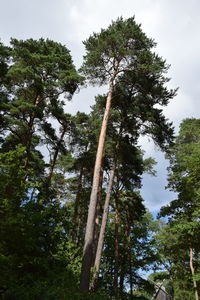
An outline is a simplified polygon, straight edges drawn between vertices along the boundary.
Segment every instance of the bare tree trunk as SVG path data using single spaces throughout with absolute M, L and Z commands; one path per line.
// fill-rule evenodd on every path
M 75 245 L 78 246 L 79 227 L 80 226 L 79 217 L 80 219 L 79 211 L 80 199 L 82 188 L 82 183 L 83 171 L 83 167 L 81 167 L 78 181 L 79 180 L 78 184 L 76 197 L 74 205 L 74 210 L 72 222 L 73 224 L 72 239 Z
M 94 235 L 95 221 L 96 209 L 98 194 L 100 178 L 102 160 L 107 128 L 108 120 L 110 112 L 111 106 L 114 81 L 116 74 L 115 72 L 109 82 L 109 89 L 107 99 L 106 106 L 102 123 L 98 146 L 94 171 L 93 177 L 93 181 L 89 207 L 88 214 L 86 229 L 84 246 L 83 253 L 82 266 L 80 282 L 80 290 L 83 292 L 89 292 L 90 273 L 92 260 L 92 252 Z
M 122 292 L 124 288 L 124 273 L 122 269 L 121 271 L 122 273 L 120 275 L 120 282 L 119 283 L 121 293 Z
M 26 169 L 28 167 L 30 156 L 30 152 L 31 144 L 33 133 L 33 127 L 36 113 L 35 112 L 34 110 L 29 117 L 28 125 L 29 131 L 27 140 L 26 149 L 27 156 L 24 163 L 24 168 Z M 33 104 L 36 108 L 40 103 L 40 97 L 38 96 L 36 96 L 34 100 Z
M 118 196 L 119 195 L 116 195 L 115 200 L 116 207 L 115 210 L 115 249 L 114 254 L 115 258 L 114 273 L 114 294 L 117 298 L 118 294 L 118 286 L 119 268 L 119 226 L 120 220 L 119 213 Z
M 109 183 L 107 189 L 105 202 L 104 207 L 102 222 L 99 236 L 98 243 L 95 260 L 94 267 L 94 272 L 90 289 L 94 290 L 95 288 L 95 283 L 98 278 L 102 253 L 105 232 L 108 214 L 109 208 L 109 204 L 111 196 L 112 188 L 114 179 L 116 164 L 115 166 L 115 162 L 110 173 Z
M 192 275 L 194 290 L 195 288 L 195 300 L 199 300 L 198 292 L 197 287 L 197 283 L 195 279 L 194 278 L 195 272 L 193 264 L 193 251 L 191 247 L 190 249 L 190 267 Z
M 103 175 L 103 162 L 102 164 L 100 178 L 99 188 L 98 195 L 96 210 L 95 222 L 94 235 L 94 243 L 93 252 L 92 263 L 92 267 L 94 267 L 96 254 L 98 244 L 99 234 L 100 220 L 100 216 L 102 213 L 101 205 L 102 199 L 102 193 Z
M 60 144 L 63 140 L 66 130 L 66 128 L 64 128 L 62 133 L 57 144 L 57 146 L 53 156 L 53 159 L 50 166 L 49 171 L 48 178 L 48 182 L 50 182 L 52 177 L 55 166 L 57 159 L 59 151 L 59 146 Z
M 131 244 L 130 227 L 130 218 L 129 209 L 127 205 L 126 210 L 126 234 L 128 246 L 128 252 L 129 268 L 129 272 L 130 288 L 130 299 L 133 299 L 133 282 L 132 269 L 132 265 Z

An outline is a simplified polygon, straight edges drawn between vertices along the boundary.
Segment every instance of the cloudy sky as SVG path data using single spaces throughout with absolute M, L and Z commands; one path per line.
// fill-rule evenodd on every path
M 166 59 L 171 66 L 170 70 L 168 74 L 171 79 L 169 86 L 173 88 L 179 87 L 178 96 L 174 98 L 165 110 L 165 115 L 173 122 L 177 132 L 181 120 L 188 117 L 199 117 L 200 107 L 199 97 L 200 93 L 200 86 L 199 82 L 200 70 L 200 4 L 199 0 L 83 0 L 0 0 L 0 36 L 1 40 L 4 44 L 8 44 L 11 37 L 22 39 L 32 38 L 37 39 L 41 37 L 55 40 L 64 44 L 70 49 L 74 62 L 77 67 L 81 65 L 84 48 L 81 42 L 89 37 L 88 36 L 94 32 L 99 32 L 100 28 L 105 28 L 114 20 L 121 15 L 125 18 L 135 15 L 136 21 L 142 24 L 142 29 L 149 37 L 154 38 L 157 43 L 156 52 L 161 56 Z M 149 176 L 144 176 L 142 193 L 149 208 L 154 211 L 174 198 L 173 194 L 165 190 L 166 180 L 166 162 L 162 153 L 155 149 L 154 145 L 146 140 L 141 142 L 148 155 L 154 156 L 158 162 L 156 169 L 158 173 L 157 179 Z M 78 110 L 82 111 L 89 112 L 91 106 L 94 102 L 94 95 L 99 93 L 99 88 L 91 88 L 89 89 L 81 90 L 79 94 L 74 97 L 73 102 L 67 104 L 66 108 L 68 112 L 74 113 Z

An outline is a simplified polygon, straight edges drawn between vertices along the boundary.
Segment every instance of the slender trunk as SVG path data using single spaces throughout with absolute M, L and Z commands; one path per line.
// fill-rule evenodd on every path
M 56 150 L 55 150 L 51 164 L 49 170 L 48 178 L 48 182 L 50 183 L 53 173 L 57 159 L 58 156 L 60 143 L 62 142 L 66 131 L 66 129 L 64 128 L 62 133 L 57 144 Z
M 95 260 L 94 267 L 94 272 L 91 287 L 92 291 L 93 290 L 95 289 L 95 285 L 96 281 L 98 278 L 102 253 L 105 232 L 107 220 L 109 208 L 109 204 L 111 196 L 112 189 L 114 178 L 116 165 L 114 164 L 110 173 L 109 183 L 107 189 L 105 202 L 104 207 L 102 222 L 99 236 L 98 243 Z
M 92 262 L 91 267 L 95 266 L 94 265 L 96 253 L 98 241 L 99 234 L 100 218 L 100 208 L 99 199 L 96 207 L 96 210 L 95 223 L 94 234 L 93 243 L 94 243 L 93 247 Z
M 33 111 L 30 116 L 28 123 L 28 130 L 29 130 L 27 139 L 26 144 L 26 151 L 27 155 L 24 163 L 24 168 L 27 169 L 29 163 L 30 155 L 30 151 L 32 138 L 33 132 L 33 127 L 36 114 L 36 113 L 37 112 Z M 40 98 L 41 97 L 37 96 L 34 101 L 34 103 L 33 103 L 36 108 L 40 103 Z
M 113 89 L 116 73 L 114 73 L 109 83 L 109 89 L 107 99 L 106 106 L 102 123 L 98 146 L 94 171 L 93 177 L 93 181 L 89 207 L 88 214 L 86 229 L 84 246 L 83 253 L 82 266 L 80 282 L 80 290 L 83 292 L 88 292 L 89 290 L 90 273 L 92 260 L 91 261 L 92 255 L 93 243 L 94 235 L 95 219 L 96 211 L 97 199 L 99 187 L 101 167 L 103 153 L 106 135 L 107 125 L 111 107 Z
M 120 279 L 119 286 L 120 284 L 120 291 L 123 292 L 124 286 L 124 279 L 125 275 L 124 274 L 124 270 L 121 270 Z
M 130 288 L 130 299 L 133 299 L 133 284 L 132 267 L 132 257 L 131 252 L 132 254 L 131 244 L 130 227 L 130 215 L 128 205 L 126 208 L 126 233 L 128 248 L 128 252 L 129 268 L 129 272 Z
M 195 279 L 194 280 L 195 270 L 193 264 L 193 251 L 191 247 L 190 249 L 190 267 L 192 275 L 194 290 L 195 288 L 195 300 L 199 300 L 198 292 L 197 287 L 197 283 Z
M 80 200 L 82 188 L 82 183 L 83 171 L 83 167 L 81 167 L 78 182 L 78 184 L 76 197 L 74 205 L 74 210 L 72 222 L 73 224 L 72 239 L 74 243 L 77 247 L 78 245 L 79 227 L 80 224 L 79 219 L 80 218 L 79 214 L 79 210 Z
M 101 207 L 102 197 L 102 193 L 103 175 L 103 167 L 102 165 L 101 170 L 100 179 L 98 195 L 97 201 L 96 212 L 95 220 L 94 237 L 94 243 L 93 252 L 92 263 L 92 267 L 94 267 L 95 260 L 97 248 L 99 236 L 100 218 L 101 213 L 102 211 Z
M 131 295 L 130 299 L 133 299 L 133 282 L 132 269 L 132 265 L 131 252 L 130 251 L 132 250 L 129 249 L 129 269 L 130 283 L 130 297 Z
M 114 273 L 114 294 L 117 298 L 118 294 L 118 285 L 119 267 L 119 226 L 120 220 L 119 213 L 118 196 L 119 195 L 116 195 L 115 200 L 115 206 L 116 204 L 115 213 L 115 249 L 114 254 L 115 258 Z

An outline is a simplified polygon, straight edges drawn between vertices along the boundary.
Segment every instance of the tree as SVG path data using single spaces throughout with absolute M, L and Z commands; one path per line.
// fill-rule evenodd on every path
M 110 211 L 110 216 L 105 237 L 105 242 L 103 251 L 102 262 L 103 267 L 101 269 L 97 287 L 102 290 L 106 290 L 110 291 L 110 297 L 116 296 L 114 297 L 121 299 L 134 299 L 134 290 L 147 286 L 148 284 L 141 276 L 141 271 L 145 272 L 151 269 L 158 257 L 154 247 L 153 228 L 154 227 L 151 214 L 147 213 L 145 214 L 144 206 L 141 200 L 139 193 L 121 193 L 118 205 L 119 214 L 118 235 L 118 253 L 115 253 L 115 205 L 113 202 Z M 131 221 L 129 229 L 128 227 L 127 219 L 127 213 L 129 213 Z M 115 266 L 116 254 L 118 255 L 117 277 L 116 274 L 116 268 Z M 117 282 L 117 285 L 114 287 Z
M 126 119 L 121 116 L 121 111 L 113 108 L 110 118 L 104 157 L 106 171 L 110 173 L 108 183 L 101 226 L 94 266 L 94 271 L 92 283 L 92 289 L 94 289 L 95 283 L 98 277 L 99 268 L 100 268 L 101 255 L 103 247 L 106 224 L 108 216 L 108 212 L 110 205 L 110 199 L 114 197 L 117 202 L 117 194 L 122 192 L 131 192 L 140 186 L 142 172 L 148 171 L 153 173 L 152 167 L 155 162 L 152 158 L 144 160 L 142 158 L 142 152 L 138 146 L 137 148 L 137 140 L 139 136 L 139 130 L 138 130 L 134 120 L 130 121 L 128 115 Z M 95 108 L 92 113 L 96 114 L 101 112 L 100 103 L 103 97 L 99 97 L 99 102 L 97 101 Z
M 10 48 L 0 45 L 0 62 L 1 66 L 0 75 L 1 140 L 0 161 L 0 245 L 0 261 L 2 273 L 0 281 L 0 294 L 4 299 L 56 298 L 63 297 L 61 286 L 65 286 L 66 291 L 70 285 L 75 286 L 75 272 L 70 261 L 74 257 L 77 261 L 77 250 L 70 246 L 67 214 L 66 209 L 59 200 L 58 193 L 55 189 L 52 180 L 59 153 L 67 153 L 65 138 L 71 129 L 71 116 L 64 113 L 64 95 L 69 101 L 82 81 L 82 77 L 78 75 L 74 66 L 68 49 L 61 44 L 48 40 L 41 39 L 37 41 L 32 39 L 21 41 L 12 38 Z M 42 153 L 46 151 L 45 147 L 51 150 L 52 159 L 47 165 Z M 58 123 L 58 130 L 54 129 L 51 121 Z
M 162 87 L 167 80 L 162 74 L 167 70 L 166 62 L 150 51 L 155 45 L 152 39 L 147 38 L 141 29 L 140 25 L 137 25 L 133 17 L 126 20 L 120 18 L 114 22 L 105 30 L 102 29 L 99 34 L 94 33 L 89 39 L 84 42 L 86 49 L 82 71 L 92 83 L 104 84 L 108 82 L 108 92 L 106 102 L 105 109 L 98 145 L 94 170 L 92 189 L 90 199 L 84 245 L 81 278 L 81 282 L 80 286 L 82 291 L 86 292 L 89 288 L 89 283 L 91 264 L 92 251 L 94 240 L 93 240 L 95 224 L 95 217 L 97 202 L 97 196 L 99 188 L 101 166 L 107 127 L 113 96 L 113 91 L 116 84 L 122 81 L 123 76 L 128 77 L 132 75 L 133 77 L 140 78 L 139 74 L 148 73 L 145 79 L 151 82 L 151 78 L 160 84 L 158 88 Z M 163 103 L 167 103 L 169 99 L 174 96 L 174 92 L 169 92 L 165 89 L 166 94 Z M 148 95 L 148 89 L 143 88 L 143 95 Z M 142 88 L 148 81 L 142 81 Z M 162 101 L 163 93 L 158 99 Z M 139 83 L 136 80 L 135 87 Z M 160 90 L 165 91 L 164 88 Z
M 10 62 L 5 73 L 4 88 L 8 90 L 8 94 L 7 101 L 4 101 L 1 106 L 4 125 L 4 130 L 7 134 L 5 140 L 2 145 L 2 150 L 5 151 L 14 147 L 19 143 L 26 147 L 26 157 L 24 164 L 26 168 L 33 167 L 34 159 L 38 158 L 37 166 L 39 166 L 39 153 L 35 148 L 42 143 L 46 146 L 48 138 L 54 144 L 60 144 L 65 131 L 67 130 L 68 116 L 63 113 L 64 101 L 60 98 L 65 96 L 69 101 L 83 78 L 77 74 L 68 49 L 64 46 L 58 43 L 48 40 L 41 39 L 37 41 L 31 39 L 24 41 L 20 41 L 12 39 L 9 54 L 9 58 Z M 61 127 L 61 136 L 57 137 L 55 129 L 51 125 L 53 118 Z
M 0 142 L 1 142 L 4 136 L 5 132 L 4 133 L 5 123 L 5 119 L 3 118 L 4 112 L 3 106 L 8 100 L 8 91 L 6 87 L 8 82 L 8 80 L 6 77 L 7 72 L 9 67 L 10 51 L 9 47 L 4 46 L 1 42 L 0 44 L 0 112 L 1 110 L 0 117 Z
M 174 146 L 169 149 L 168 157 L 170 161 L 169 171 L 168 186 L 171 190 L 177 193 L 177 199 L 172 201 L 168 206 L 162 208 L 160 214 L 162 216 L 169 216 L 169 224 L 166 230 L 168 235 L 176 237 L 176 240 L 174 240 L 166 246 L 164 240 L 162 241 L 167 248 L 168 246 L 168 254 L 170 247 L 171 258 L 173 262 L 172 268 L 176 269 L 177 268 L 181 269 L 183 266 L 180 261 L 181 258 L 186 266 L 187 272 L 184 279 L 189 286 L 190 283 L 187 278 L 190 269 L 191 274 L 190 277 L 192 279 L 194 288 L 195 298 L 197 300 L 199 299 L 199 288 L 195 272 L 199 273 L 199 264 L 198 257 L 200 249 L 199 246 L 200 230 L 198 217 L 200 201 L 199 196 L 199 159 L 200 149 L 199 145 L 200 141 L 200 133 L 199 129 L 200 119 L 186 119 L 181 124 L 179 134 L 176 139 Z M 173 251 L 181 252 L 178 262 L 174 257 Z M 186 271 L 182 271 L 182 276 Z

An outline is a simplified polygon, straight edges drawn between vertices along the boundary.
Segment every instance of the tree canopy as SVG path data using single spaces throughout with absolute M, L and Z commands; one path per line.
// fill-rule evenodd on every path
M 166 118 L 163 109 L 176 94 L 177 90 L 169 88 L 167 73 L 169 66 L 164 59 L 154 52 L 155 42 L 144 33 L 141 26 L 135 22 L 134 17 L 126 19 L 121 18 L 114 21 L 105 29 L 93 34 L 84 42 L 85 50 L 82 66 L 78 72 L 75 67 L 69 50 L 66 46 L 48 39 L 24 40 L 11 39 L 9 47 L 0 42 L 0 265 L 1 269 L 0 284 L 0 298 L 17 300 L 40 299 L 142 299 L 151 300 L 156 297 L 158 287 L 162 286 L 169 298 L 179 300 L 199 300 L 200 287 L 199 283 L 200 277 L 199 243 L 200 233 L 199 220 L 200 210 L 199 195 L 200 119 L 187 119 L 182 121 L 178 135 L 174 138 L 174 130 L 172 122 Z M 168 188 L 176 193 L 174 200 L 160 210 L 159 216 L 165 220 L 155 220 L 147 209 L 141 192 L 143 174 L 148 173 L 156 177 L 154 166 L 156 162 L 154 158 L 145 156 L 145 145 L 141 146 L 138 139 L 142 136 L 148 136 L 164 152 L 169 161 L 168 176 Z M 79 111 L 73 115 L 69 113 L 67 103 L 84 83 L 108 85 L 107 93 L 95 96 L 95 103 L 88 114 Z

